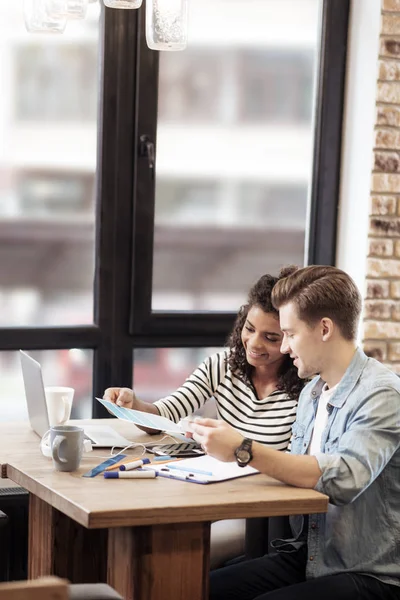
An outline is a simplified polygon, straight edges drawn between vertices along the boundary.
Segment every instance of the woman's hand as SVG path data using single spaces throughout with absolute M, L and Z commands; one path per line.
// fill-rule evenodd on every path
M 133 390 L 129 388 L 120 388 L 117 387 L 113 388 L 107 388 L 104 393 L 103 398 L 104 399 L 124 408 L 132 409 L 157 415 L 160 414 L 156 406 L 150 403 L 145 402 L 137 398 Z M 159 431 L 138 425 L 136 426 L 140 429 L 151 435 L 160 433 Z
M 104 400 L 107 400 L 117 405 L 122 407 L 131 409 L 142 410 L 140 407 L 141 401 L 137 398 L 132 389 L 123 387 L 112 387 L 105 390 L 103 397 Z
M 208 454 L 224 462 L 231 462 L 235 460 L 234 452 L 242 442 L 243 436 L 232 427 L 224 421 L 220 420 L 196 418 L 191 424 L 192 438 L 199 443 Z

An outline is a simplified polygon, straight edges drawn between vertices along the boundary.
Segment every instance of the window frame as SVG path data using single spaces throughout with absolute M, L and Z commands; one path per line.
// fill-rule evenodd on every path
M 323 0 L 321 7 L 319 56 L 315 100 L 313 163 L 309 207 L 309 227 L 306 239 L 306 264 L 335 264 L 337 213 L 338 209 L 342 128 L 350 0 Z M 234 322 L 235 314 L 231 312 L 210 312 L 202 313 L 190 311 L 152 311 L 152 287 L 155 197 L 155 168 L 150 174 L 146 158 L 141 157 L 136 174 L 137 186 L 134 217 L 136 232 L 134 239 L 133 270 L 131 298 L 130 331 L 137 342 L 155 343 L 161 337 L 170 342 L 177 336 L 185 343 L 207 337 L 215 346 L 221 343 Z M 157 128 L 157 73 L 158 63 L 154 60 L 149 65 L 149 52 L 142 39 L 142 50 L 140 57 L 139 72 L 152 73 L 139 81 L 139 98 L 151 98 L 151 103 L 140 109 L 138 122 L 140 126 L 138 136 L 146 135 L 156 146 Z
M 132 386 L 133 348 L 223 346 L 236 316 L 231 312 L 155 312 L 151 311 L 154 231 L 154 198 L 155 174 L 143 152 L 141 136 L 146 135 L 156 144 L 158 69 L 158 53 L 147 49 L 144 32 L 144 9 L 125 11 L 103 7 L 100 22 L 100 73 L 99 90 L 97 178 L 94 301 L 94 324 L 86 326 L 52 327 L 0 327 L 0 350 L 43 350 L 81 348 L 93 349 L 93 417 L 111 416 L 94 398 L 110 386 Z M 322 9 L 321 45 L 315 122 L 310 224 L 307 263 L 334 264 L 337 216 L 349 8 L 349 0 L 323 0 Z

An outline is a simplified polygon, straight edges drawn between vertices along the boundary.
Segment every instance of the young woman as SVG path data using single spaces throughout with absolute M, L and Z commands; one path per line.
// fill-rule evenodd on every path
M 297 370 L 289 356 L 280 354 L 282 338 L 277 311 L 272 306 L 271 295 L 275 282 L 293 272 L 291 267 L 280 270 L 279 278 L 267 274 L 261 277 L 250 290 L 247 302 L 239 311 L 233 330 L 229 337 L 226 349 L 209 357 L 192 373 L 181 387 L 170 395 L 151 404 L 139 400 L 130 388 L 107 388 L 103 398 L 122 406 L 160 415 L 177 422 L 198 410 L 211 398 L 215 398 L 218 417 L 230 424 L 244 436 L 273 447 L 278 450 L 286 450 L 291 437 L 291 428 L 296 416 L 297 400 L 304 383 L 297 375 Z

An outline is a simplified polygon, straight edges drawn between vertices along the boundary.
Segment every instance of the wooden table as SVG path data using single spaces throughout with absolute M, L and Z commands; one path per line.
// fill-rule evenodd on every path
M 164 478 L 149 480 L 106 480 L 101 476 L 82 479 L 83 474 L 109 454 L 109 450 L 102 449 L 86 455 L 79 470 L 73 473 L 61 473 L 54 470 L 51 460 L 41 456 L 38 437 L 24 424 L 0 424 L 0 458 L 3 474 L 30 492 L 29 523 L 29 578 L 55 574 L 75 582 L 107 582 L 128 600 L 206 600 L 208 596 L 209 547 L 211 520 L 326 512 L 329 498 L 315 491 L 291 487 L 260 474 L 249 477 L 203 486 Z M 137 441 L 148 441 L 149 437 L 128 422 L 107 419 L 105 423 L 114 427 L 127 438 Z

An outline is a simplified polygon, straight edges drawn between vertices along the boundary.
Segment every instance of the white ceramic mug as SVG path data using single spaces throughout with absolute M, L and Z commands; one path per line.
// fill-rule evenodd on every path
M 70 419 L 71 410 L 74 394 L 74 388 L 55 386 L 45 387 L 45 394 L 48 413 L 49 423 L 50 427 L 52 427 L 65 424 Z

